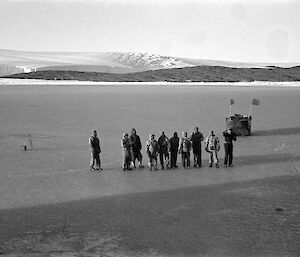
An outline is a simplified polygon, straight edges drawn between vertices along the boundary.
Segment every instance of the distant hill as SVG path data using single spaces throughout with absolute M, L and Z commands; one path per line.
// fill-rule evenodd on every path
M 35 52 L 8 50 L 0 49 L 0 76 L 3 76 L 12 74 L 46 70 L 63 71 L 95 72 L 110 73 L 132 73 L 153 70 L 180 68 L 203 66 L 219 66 L 235 68 L 264 68 L 270 64 L 252 63 L 243 63 L 223 61 L 194 59 L 173 57 L 146 53 L 124 52 Z M 282 67 L 289 67 L 297 65 L 285 63 L 283 64 L 271 64 Z
M 263 81 L 270 81 L 274 82 L 287 81 L 300 81 L 300 66 L 288 68 L 283 68 L 274 66 L 263 68 L 237 68 L 217 66 L 198 66 L 196 67 L 188 67 L 182 68 L 164 69 L 132 73 L 120 74 L 107 73 L 89 72 L 49 70 L 26 73 L 5 76 L 5 78 L 35 79 L 56 80 L 67 80 L 90 81 L 117 82 L 158 82 L 162 81 L 175 82 L 240 82 Z

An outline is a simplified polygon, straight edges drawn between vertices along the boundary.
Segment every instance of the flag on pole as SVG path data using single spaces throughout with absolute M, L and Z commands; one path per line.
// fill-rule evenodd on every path
M 235 103 L 234 100 L 235 99 L 230 99 L 230 105 L 233 105 Z
M 252 104 L 253 105 L 259 105 L 260 104 L 260 100 L 258 99 L 253 99 Z

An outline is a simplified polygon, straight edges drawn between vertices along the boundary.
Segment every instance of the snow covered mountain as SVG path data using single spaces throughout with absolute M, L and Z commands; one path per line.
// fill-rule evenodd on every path
M 185 62 L 177 58 L 167 56 L 163 56 L 155 54 L 141 53 L 129 52 L 125 53 L 119 52 L 114 52 L 112 53 L 107 53 L 106 57 L 114 62 L 119 64 L 123 64 L 130 67 L 147 67 L 147 70 L 163 69 L 178 68 L 194 66 L 186 62 Z
M 8 50 L 0 50 L 0 76 L 3 76 L 18 73 L 24 73 L 33 71 L 46 70 L 79 71 L 86 72 L 124 73 L 130 73 L 150 70 L 167 69 L 200 66 L 220 66 L 241 68 L 258 67 L 256 68 L 267 67 L 263 64 L 240 63 L 220 61 L 180 58 L 146 53 L 124 52 L 35 52 Z
M 151 70 L 176 68 L 194 66 L 194 65 L 187 63 L 176 58 L 145 53 L 123 52 L 110 52 L 88 53 L 84 53 L 80 52 L 76 53 L 72 52 L 30 52 L 6 50 L 0 50 L 0 75 L 8 75 L 14 73 L 27 72 L 39 70 L 65 70 L 84 71 L 97 72 L 120 73 L 127 73 Z

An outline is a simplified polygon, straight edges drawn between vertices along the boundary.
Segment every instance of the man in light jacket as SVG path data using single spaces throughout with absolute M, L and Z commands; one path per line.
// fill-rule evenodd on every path
M 206 138 L 205 143 L 205 149 L 209 154 L 209 167 L 213 167 L 212 166 L 214 162 L 216 168 L 219 168 L 218 161 L 218 152 L 220 149 L 220 145 L 218 137 L 215 135 L 213 131 L 211 131 L 211 134 Z

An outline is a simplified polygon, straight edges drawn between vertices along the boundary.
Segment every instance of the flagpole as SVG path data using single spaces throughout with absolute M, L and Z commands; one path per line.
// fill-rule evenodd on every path
M 234 103 L 234 99 L 230 99 L 229 113 L 229 116 L 233 115 L 232 114 L 232 106 Z
M 253 104 L 251 103 L 248 115 L 248 117 L 251 115 L 252 109 Z

